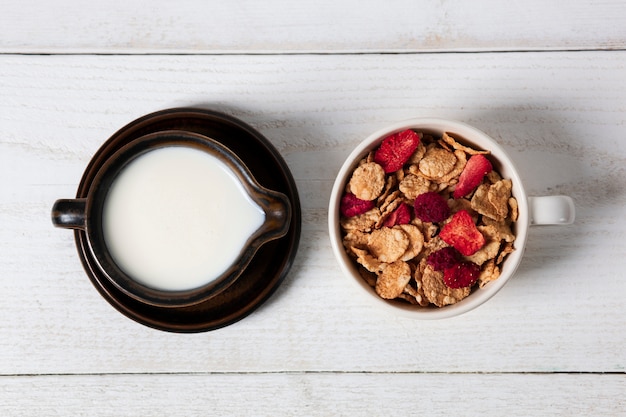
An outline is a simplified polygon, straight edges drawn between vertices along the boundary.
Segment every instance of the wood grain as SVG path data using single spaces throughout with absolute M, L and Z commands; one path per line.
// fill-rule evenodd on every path
M 459 415 L 494 415 L 527 416 L 580 415 L 615 416 L 624 415 L 626 380 L 623 375 L 504 374 L 324 374 L 271 374 L 107 375 L 25 377 L 5 377 L 0 380 L 3 401 L 0 407 L 4 415 L 89 416 L 116 416 L 157 415 L 180 416 L 198 415 L 313 416 L 345 415 L 356 416 L 378 416 L 423 414 L 436 416 Z M 32 392 L 37 392 L 38 402 L 30 401 Z
M 0 414 L 13 416 L 240 415 L 271 416 L 483 415 L 487 416 L 626 415 L 626 303 L 626 226 L 622 220 L 626 212 L 626 8 L 621 0 L 557 1 L 368 0 L 232 2 L 110 0 L 106 2 L 4 0 L 0 22 Z M 86 164 L 104 141 L 127 122 L 151 112 L 180 105 L 217 109 L 246 121 L 263 133 L 285 158 L 297 182 L 303 209 L 303 229 L 299 252 L 289 276 L 268 302 L 244 320 L 216 331 L 188 336 L 151 330 L 122 316 L 97 294 L 80 265 L 71 232 L 52 228 L 49 212 L 55 199 L 73 196 Z M 440 116 L 465 121 L 487 132 L 511 152 L 530 195 L 567 194 L 576 199 L 577 219 L 572 227 L 532 227 L 524 259 L 515 277 L 485 306 L 455 319 L 430 322 L 414 321 L 379 311 L 342 276 L 328 244 L 327 205 L 334 177 L 346 156 L 364 137 L 388 124 L 418 116 Z
M 9 53 L 237 53 L 289 53 L 318 52 L 322 53 L 448 51 L 501 51 L 623 49 L 626 44 L 626 8 L 621 0 L 559 1 L 526 0 L 505 2 L 490 0 L 468 3 L 462 0 L 320 0 L 313 2 L 296 2 L 285 0 L 266 2 L 246 1 L 235 6 L 227 2 L 208 2 L 199 0 L 176 2 L 166 1 L 114 0 L 86 3 L 79 0 L 59 0 L 49 7 L 36 0 L 5 0 L 0 18 L 0 52 Z
M 4 375 L 29 374 L 312 372 L 472 372 L 625 372 L 625 335 L 624 227 L 626 144 L 623 139 L 626 53 L 602 52 L 364 56 L 0 56 L 0 96 L 0 176 L 0 260 L 3 288 L 0 372 Z M 120 315 L 101 299 L 81 269 L 70 232 L 52 228 L 48 214 L 55 198 L 71 197 L 91 155 L 109 135 L 132 119 L 155 110 L 182 105 L 208 106 L 235 115 L 257 127 L 284 155 L 296 179 L 302 199 L 304 223 L 300 249 L 292 272 L 271 300 L 247 319 L 219 331 L 196 335 L 174 335 L 145 328 Z M 576 226 L 533 228 L 525 258 L 516 277 L 488 304 L 458 319 L 419 323 L 377 311 L 342 277 L 330 251 L 326 226 L 326 207 L 334 176 L 347 153 L 366 135 L 391 122 L 427 114 L 464 120 L 490 133 L 512 153 L 532 194 L 565 193 L 575 198 L 578 210 Z

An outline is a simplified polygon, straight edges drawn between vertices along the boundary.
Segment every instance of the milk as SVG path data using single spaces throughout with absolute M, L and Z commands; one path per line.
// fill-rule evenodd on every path
M 193 289 L 212 281 L 223 273 L 237 258 L 249 237 L 262 225 L 265 219 L 264 212 L 249 196 L 231 169 L 214 156 L 196 149 L 177 146 L 170 146 L 150 151 L 134 160 L 115 179 L 107 196 L 103 210 L 103 231 L 107 247 L 118 266 L 135 280 L 151 288 L 170 291 Z

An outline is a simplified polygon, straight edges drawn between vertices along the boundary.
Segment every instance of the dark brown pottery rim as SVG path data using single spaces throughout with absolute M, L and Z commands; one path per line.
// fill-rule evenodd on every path
M 96 153 L 85 171 L 77 192 L 77 198 L 85 198 L 96 173 L 94 167 L 99 166 L 118 149 L 133 140 L 147 134 L 168 130 L 182 130 L 207 136 L 226 146 L 239 156 L 262 186 L 284 193 L 292 204 L 290 228 L 285 236 L 267 243 L 260 248 L 238 280 L 217 296 L 201 303 L 190 306 L 170 308 L 146 304 L 132 298 L 122 292 L 100 273 L 96 263 L 88 248 L 84 230 L 75 230 L 75 239 L 82 263 L 96 289 L 115 308 L 128 317 L 149 327 L 172 332 L 199 332 L 217 329 L 238 321 L 250 314 L 270 297 L 281 283 L 291 267 L 298 248 L 301 230 L 301 209 L 295 182 L 284 160 L 270 142 L 258 132 L 243 122 L 231 116 L 209 110 L 194 108 L 176 108 L 149 114 L 130 123 L 114 134 Z

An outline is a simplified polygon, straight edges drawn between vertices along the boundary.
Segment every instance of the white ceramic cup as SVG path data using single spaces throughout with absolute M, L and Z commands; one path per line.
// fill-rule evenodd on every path
M 525 192 L 522 181 L 514 164 L 500 145 L 486 134 L 470 125 L 456 121 L 434 118 L 417 118 L 400 122 L 384 128 L 374 133 L 361 142 L 348 157 L 338 173 L 330 196 L 328 222 L 332 249 L 344 275 L 357 286 L 357 290 L 382 307 L 403 315 L 419 319 L 438 319 L 456 316 L 469 311 L 483 304 L 497 293 L 515 273 L 521 261 L 526 246 L 528 230 L 531 225 L 565 225 L 573 223 L 575 215 L 574 201 L 568 196 L 552 196 L 530 197 Z M 387 136 L 407 129 L 441 136 L 446 131 L 462 143 L 475 148 L 489 150 L 494 168 L 505 178 L 511 179 L 513 184 L 512 193 L 518 202 L 519 216 L 513 228 L 516 238 L 514 243 L 515 251 L 507 256 L 502 266 L 500 277 L 481 288 L 475 288 L 469 296 L 455 304 L 439 308 L 421 307 L 398 301 L 381 299 L 374 290 L 359 274 L 356 263 L 348 256 L 342 243 L 342 234 L 340 228 L 340 203 L 346 184 L 359 161 L 372 150 L 378 147 L 382 140 Z

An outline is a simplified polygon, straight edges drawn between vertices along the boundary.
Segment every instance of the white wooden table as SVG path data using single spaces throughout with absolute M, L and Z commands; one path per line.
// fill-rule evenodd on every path
M 622 0 L 558 1 L 529 0 L 522 2 L 434 0 L 216 2 L 113 0 L 107 2 L 4 0 L 0 15 L 0 414 L 6 416 L 239 415 L 243 416 L 504 415 L 626 415 L 626 6 Z M 101 298 L 84 273 L 70 232 L 52 228 L 49 216 L 54 199 L 74 196 L 85 165 L 104 141 L 121 126 L 147 113 L 177 106 L 200 106 L 230 113 L 257 128 L 284 156 L 297 182 L 303 209 L 302 237 L 294 266 L 276 293 L 252 315 L 228 327 L 200 334 L 177 334 L 154 330 L 126 318 Z M 463 120 L 485 131 L 502 143 L 519 165 L 530 194 L 568 194 L 576 200 L 578 218 L 573 226 L 533 228 L 524 260 L 515 278 L 488 304 L 459 318 L 430 322 L 413 321 L 376 310 L 342 276 L 330 250 L 326 225 L 328 199 L 333 180 L 344 158 L 362 138 L 388 124 L 416 116 L 437 116 Z

